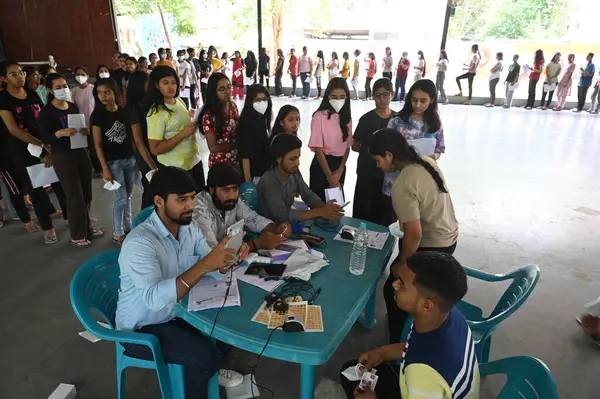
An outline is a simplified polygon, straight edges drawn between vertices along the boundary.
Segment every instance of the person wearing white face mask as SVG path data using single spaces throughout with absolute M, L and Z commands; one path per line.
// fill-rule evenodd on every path
M 257 181 L 270 166 L 269 148 L 272 114 L 272 102 L 268 90 L 262 85 L 258 84 L 250 85 L 247 95 L 237 126 L 237 140 L 238 156 L 241 162 L 245 182 Z
M 180 95 L 186 106 L 189 110 L 190 101 L 189 97 L 190 93 L 190 84 L 194 82 L 190 81 L 192 73 L 191 64 L 185 60 L 186 52 L 185 50 L 177 50 L 177 56 L 178 68 L 177 70 L 180 82 Z
M 325 188 L 342 187 L 345 179 L 345 166 L 352 143 L 352 126 L 350 102 L 350 93 L 345 79 L 336 77 L 330 80 L 324 94 L 323 99 L 318 109 L 313 115 L 311 123 L 311 134 L 308 146 L 315 154 L 310 169 L 310 189 L 325 202 Z
M 50 147 L 52 154 L 52 163 L 65 193 L 69 227 L 72 244 L 80 248 L 85 248 L 91 245 L 90 239 L 104 236 L 102 231 L 93 229 L 90 223 L 89 210 L 92 199 L 91 164 L 86 148 L 72 148 L 70 137 L 79 132 L 87 136 L 91 131 L 87 128 L 78 129 L 68 128 L 68 115 L 81 113 L 76 104 L 70 102 L 70 91 L 65 77 L 58 74 L 50 74 L 47 79 L 47 87 L 49 91 L 49 103 L 42 109 L 38 120 L 39 132 L 43 143 Z
M 80 66 L 75 69 L 75 79 L 79 84 L 78 86 L 74 87 L 71 93 L 72 100 L 77 106 L 79 112 L 85 116 L 86 126 L 89 128 L 90 117 L 95 105 L 95 100 L 93 94 L 93 86 L 88 82 L 89 78 L 88 70 L 84 66 Z M 94 172 L 97 175 L 101 174 L 101 166 L 96 155 L 93 140 L 90 134 L 88 137 L 88 148 L 90 151 L 90 160 L 91 160 Z M 110 76 L 108 70 L 105 72 L 100 72 L 99 75 L 106 78 Z

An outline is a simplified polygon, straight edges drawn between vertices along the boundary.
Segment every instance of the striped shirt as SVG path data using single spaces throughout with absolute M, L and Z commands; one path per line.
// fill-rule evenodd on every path
M 457 308 L 452 308 L 446 321 L 439 329 L 425 333 L 419 333 L 411 329 L 404 352 L 400 369 L 400 385 L 402 399 L 479 399 L 479 373 L 472 334 L 463 315 Z

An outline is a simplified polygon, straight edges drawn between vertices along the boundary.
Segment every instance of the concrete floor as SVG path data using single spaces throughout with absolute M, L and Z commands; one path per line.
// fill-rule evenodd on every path
M 441 109 L 448 152 L 439 160 L 450 187 L 461 227 L 457 258 L 466 265 L 500 273 L 525 264 L 537 263 L 542 271 L 541 280 L 527 303 L 494 333 L 490 359 L 519 355 L 535 356 L 543 360 L 553 372 L 563 398 L 597 398 L 600 384 L 596 377 L 600 364 L 598 348 L 580 331 L 573 318 L 583 311 L 582 304 L 598 296 L 600 245 L 600 213 L 577 211 L 580 206 L 600 211 L 600 193 L 597 174 L 600 169 L 600 129 L 593 115 L 449 105 Z M 56 222 L 60 242 L 53 246 L 44 246 L 41 233 L 28 235 L 18 221 L 8 221 L 0 231 L 0 249 L 2 269 L 0 315 L 0 399 L 45 399 L 62 382 L 76 384 L 79 398 L 115 398 L 114 346 L 107 342 L 90 343 L 77 335 L 82 329 L 70 306 L 68 291 L 71 276 L 82 262 L 96 252 L 115 247 L 110 242 L 112 194 L 102 189 L 100 180 L 94 181 L 93 213 L 108 234 L 90 249 L 80 250 L 69 245 L 66 222 Z M 382 300 L 378 304 L 378 326 L 373 332 L 356 325 L 329 363 L 317 369 L 317 398 L 340 398 L 337 385 L 339 366 L 362 351 L 385 343 L 385 318 Z M 297 398 L 299 389 L 299 366 L 263 358 L 256 372 L 257 382 L 272 389 L 278 398 Z M 160 397 L 155 373 L 133 369 L 127 372 L 127 399 Z M 504 288 L 471 281 L 468 299 L 490 311 Z M 301 137 L 308 141 L 310 116 L 319 103 L 297 99 L 291 101 L 300 108 L 303 119 Z M 234 350 L 230 361 L 233 368 L 247 372 L 256 356 Z M 349 158 L 346 191 L 351 199 L 354 193 L 356 154 Z M 501 381 L 490 378 L 484 380 L 482 398 L 491 398 Z M 352 105 L 355 124 L 361 114 L 373 107 L 373 102 L 354 101 Z M 307 180 L 312 155 L 305 149 L 302 159 L 302 170 Z M 136 191 L 133 208 L 139 209 L 140 197 Z M 288 101 L 275 99 L 276 109 Z

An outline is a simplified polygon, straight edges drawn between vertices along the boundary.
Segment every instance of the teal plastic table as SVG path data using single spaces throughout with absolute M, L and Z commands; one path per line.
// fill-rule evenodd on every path
M 312 232 L 327 239 L 327 247 L 320 249 L 331 263 L 313 275 L 310 282 L 315 288 L 321 287 L 322 291 L 316 300 L 314 305 L 321 305 L 324 328 L 324 333 L 286 333 L 282 331 L 274 332 L 263 354 L 268 357 L 301 364 L 301 399 L 314 399 L 315 367 L 328 361 L 341 343 L 352 326 L 359 318 L 365 308 L 365 318 L 359 322 L 371 330 L 375 325 L 375 305 L 377 284 L 392 252 L 394 238 L 390 235 L 382 250 L 368 249 L 365 271 L 361 276 L 352 275 L 349 271 L 349 261 L 352 248 L 351 244 L 332 240 L 336 232 L 323 230 L 313 225 Z M 264 325 L 250 321 L 262 303 L 267 292 L 255 286 L 239 281 L 239 286 L 242 306 L 223 308 L 217 320 L 212 337 L 235 347 L 258 354 L 261 352 L 271 331 Z M 187 296 L 176 306 L 176 314 L 206 334 L 210 334 L 218 309 L 195 312 L 187 311 Z M 341 220 L 341 225 L 359 226 L 360 220 L 346 217 Z M 386 233 L 388 228 L 377 224 L 367 223 L 367 229 Z

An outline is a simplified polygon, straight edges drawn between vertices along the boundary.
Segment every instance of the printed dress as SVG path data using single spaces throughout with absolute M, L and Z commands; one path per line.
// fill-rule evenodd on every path
M 202 118 L 203 131 L 204 135 L 216 134 L 217 142 L 219 144 L 231 144 L 233 149 L 229 151 L 217 152 L 211 152 L 209 156 L 209 168 L 218 163 L 227 163 L 233 165 L 238 165 L 237 149 L 235 149 L 236 139 L 236 133 L 237 123 L 239 116 L 237 107 L 235 103 L 231 102 L 231 105 L 225 117 L 225 123 L 221 132 L 215 132 L 215 117 L 211 112 L 207 111 Z

